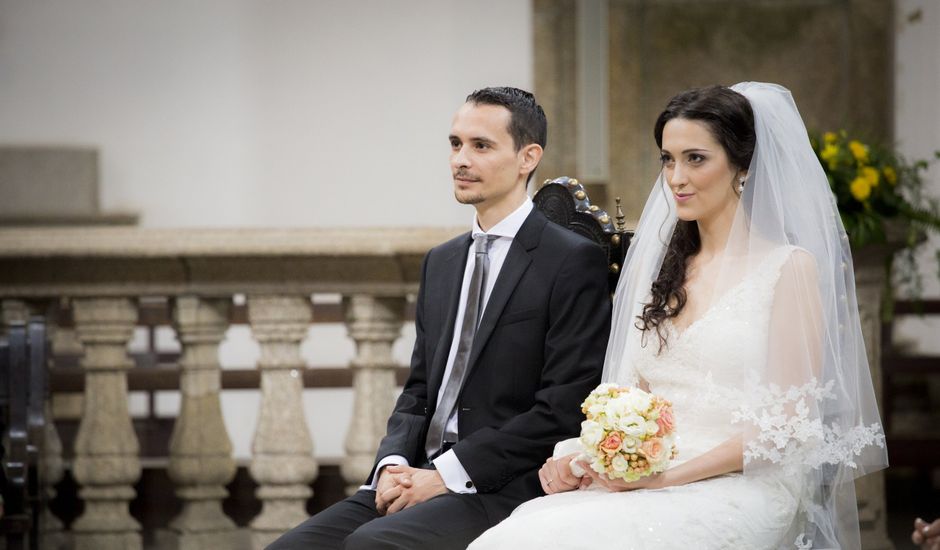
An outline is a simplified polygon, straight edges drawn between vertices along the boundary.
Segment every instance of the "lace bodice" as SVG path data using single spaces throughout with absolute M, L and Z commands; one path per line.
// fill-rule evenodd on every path
M 734 427 L 733 414 L 740 404 L 740 377 L 753 365 L 766 362 L 769 316 L 780 269 L 792 249 L 780 248 L 770 253 L 752 273 L 717 299 L 702 316 L 680 333 L 668 319 L 664 324 L 668 343 L 660 352 L 655 338 L 649 338 L 635 358 L 634 366 L 637 375 L 649 384 L 650 391 L 672 401 L 676 420 L 678 457 L 676 462 L 684 462 L 707 451 L 740 431 L 740 427 Z

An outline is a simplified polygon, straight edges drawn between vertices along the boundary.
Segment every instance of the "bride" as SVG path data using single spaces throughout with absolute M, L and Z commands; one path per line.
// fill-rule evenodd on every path
M 742 83 L 729 88 L 716 86 L 682 92 L 671 100 L 656 122 L 654 134 L 662 155 L 662 170 L 643 212 L 615 296 L 613 324 L 603 381 L 638 386 L 673 402 L 678 455 L 665 472 L 628 483 L 597 474 L 579 460 L 577 439 L 560 443 L 539 473 L 546 496 L 525 503 L 470 545 L 470 550 L 525 548 L 615 548 L 634 549 L 709 548 L 761 549 L 766 548 L 860 548 L 853 479 L 886 466 L 886 451 L 861 334 L 848 241 L 824 173 L 811 148 L 804 125 L 788 90 L 774 84 Z

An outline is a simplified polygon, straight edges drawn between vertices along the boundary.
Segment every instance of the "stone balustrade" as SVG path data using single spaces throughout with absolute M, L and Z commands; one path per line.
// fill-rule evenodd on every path
M 126 350 L 137 321 L 137 300 L 150 297 L 170 298 L 173 324 L 183 351 L 179 362 L 181 406 L 170 443 L 168 472 L 184 508 L 170 524 L 178 549 L 237 547 L 234 522 L 222 512 L 221 503 L 235 471 L 231 443 L 221 416 L 218 349 L 228 326 L 232 295 L 247 295 L 248 322 L 260 348 L 261 402 L 250 467 L 263 508 L 251 524 L 251 547 L 261 549 L 281 533 L 306 518 L 305 505 L 318 468 L 303 412 L 300 344 L 311 321 L 311 294 L 320 293 L 342 294 L 345 323 L 357 349 L 353 363 L 353 412 L 341 471 L 350 491 L 367 477 L 394 398 L 396 365 L 390 349 L 401 332 L 406 298 L 417 290 L 422 257 L 429 248 L 461 232 L 457 229 L 241 229 L 38 228 L 32 229 L 0 229 L 0 298 L 5 322 L 46 311 L 49 305 L 67 299 L 72 308 L 77 338 L 83 348 L 84 406 L 71 464 L 85 508 L 70 532 L 76 549 L 141 549 L 140 525 L 128 511 L 141 470 L 138 445 L 128 407 L 127 371 L 134 365 Z M 61 446 L 51 422 L 46 436 L 50 485 L 62 477 Z M 42 542 L 47 549 L 68 545 L 54 516 L 43 523 L 49 534 Z
M 247 296 L 248 323 L 262 350 L 258 365 L 262 396 L 250 468 L 263 509 L 251 523 L 251 546 L 259 549 L 306 517 L 304 506 L 318 469 L 303 412 L 300 344 L 311 321 L 311 294 L 340 294 L 348 334 L 357 346 L 352 362 L 353 410 L 341 472 L 350 492 L 367 477 L 393 401 L 396 365 L 390 350 L 401 331 L 406 298 L 417 290 L 422 257 L 429 248 L 460 233 L 461 229 L 214 229 L 40 228 L 32 229 L 0 229 L 0 296 L 4 323 L 47 311 L 50 304 L 65 299 L 71 303 L 77 337 L 83 350 L 84 407 L 71 466 L 85 504 L 83 514 L 66 534 L 53 516 L 43 518 L 44 548 L 63 549 L 70 533 L 77 549 L 140 549 L 140 526 L 128 511 L 141 470 L 138 445 L 128 409 L 127 373 L 133 364 L 125 351 L 137 320 L 138 298 L 170 297 L 173 322 L 181 344 L 180 377 L 181 409 L 171 438 L 169 473 L 184 508 L 170 525 L 180 549 L 233 548 L 235 526 L 220 508 L 236 466 L 220 408 L 220 370 L 217 351 L 229 322 L 228 309 L 235 294 Z M 885 252 L 860 254 L 856 269 L 862 324 L 877 391 L 880 400 L 880 309 Z M 864 477 L 858 485 L 864 549 L 891 549 L 886 535 L 883 474 Z M 45 433 L 47 487 L 62 478 L 61 443 L 51 422 Z

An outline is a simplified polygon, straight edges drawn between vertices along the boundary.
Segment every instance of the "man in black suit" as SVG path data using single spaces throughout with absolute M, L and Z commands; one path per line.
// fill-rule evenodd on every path
M 537 472 L 557 441 L 577 435 L 581 418 L 579 404 L 599 381 L 608 337 L 610 313 L 605 256 L 597 245 L 549 221 L 534 208 L 525 188 L 542 156 L 547 128 L 544 112 L 530 93 L 513 88 L 488 88 L 472 93 L 455 115 L 450 135 L 452 172 L 456 199 L 476 209 L 472 231 L 430 250 L 424 261 L 416 312 L 416 337 L 410 376 L 390 418 L 371 477 L 356 494 L 307 520 L 272 544 L 269 549 L 332 548 L 362 549 L 465 548 L 474 538 L 509 515 L 518 504 L 543 494 Z

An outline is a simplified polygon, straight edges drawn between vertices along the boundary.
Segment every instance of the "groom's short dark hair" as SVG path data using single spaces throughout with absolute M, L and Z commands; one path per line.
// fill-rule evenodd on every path
M 547 139 L 547 119 L 541 106 L 537 104 L 532 93 L 514 87 L 489 87 L 472 92 L 465 101 L 476 105 L 493 105 L 505 107 L 510 111 L 511 116 L 508 130 L 513 140 L 515 150 L 519 151 L 522 147 L 532 143 L 539 144 L 544 150 Z

